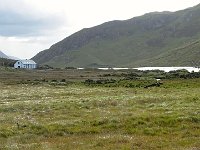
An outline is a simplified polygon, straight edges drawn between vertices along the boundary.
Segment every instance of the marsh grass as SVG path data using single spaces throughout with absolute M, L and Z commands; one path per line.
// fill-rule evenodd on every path
M 0 82 L 0 149 L 28 149 L 32 150 L 41 149 L 137 149 L 200 149 L 200 79 L 177 79 L 163 80 L 163 85 L 159 87 L 153 87 L 145 89 L 143 85 L 149 84 L 149 80 L 145 82 L 141 81 L 120 81 L 117 86 L 106 86 L 102 85 L 88 86 L 82 82 L 63 81 L 63 77 L 54 81 L 48 79 L 48 82 L 44 81 L 32 81 L 10 83 Z M 126 88 L 125 84 L 140 85 Z M 37 84 L 31 84 L 35 82 L 40 82 Z

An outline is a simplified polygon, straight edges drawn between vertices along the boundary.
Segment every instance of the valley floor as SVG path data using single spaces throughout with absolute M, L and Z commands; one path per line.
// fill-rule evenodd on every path
M 167 150 L 171 149 L 196 150 L 200 148 L 200 78 L 196 79 L 178 79 L 164 80 L 162 86 L 158 87 L 145 88 L 137 87 L 133 88 L 119 87 L 90 86 L 79 83 L 73 84 L 50 84 L 46 82 L 38 83 L 16 83 L 12 81 L 6 82 L 1 78 L 0 83 L 0 149 L 4 150 L 27 149 L 31 150 L 46 149 L 58 149 L 81 150 L 88 149 L 92 150 L 125 149 L 158 149 Z

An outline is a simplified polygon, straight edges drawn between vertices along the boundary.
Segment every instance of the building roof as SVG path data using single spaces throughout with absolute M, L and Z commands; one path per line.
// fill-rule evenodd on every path
M 18 60 L 20 61 L 24 64 L 37 64 L 32 60 Z

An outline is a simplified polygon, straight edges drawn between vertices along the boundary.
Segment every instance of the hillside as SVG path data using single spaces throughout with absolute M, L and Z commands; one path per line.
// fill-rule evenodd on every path
M 0 58 L 5 58 L 9 59 L 9 56 L 8 56 L 1 51 L 0 52 Z
M 4 58 L 0 58 L 0 68 L 1 66 L 8 67 L 13 67 L 15 62 L 17 62 L 15 60 Z
M 200 52 L 199 50 L 200 46 L 199 42 L 200 38 L 200 5 L 176 12 L 155 12 L 146 14 L 142 16 L 123 21 L 112 21 L 96 26 L 92 28 L 84 29 L 51 46 L 48 50 L 42 51 L 32 58 L 39 64 L 47 64 L 56 67 L 64 67 L 68 66 L 79 67 L 128 67 L 151 66 L 191 66 L 191 62 L 200 59 Z

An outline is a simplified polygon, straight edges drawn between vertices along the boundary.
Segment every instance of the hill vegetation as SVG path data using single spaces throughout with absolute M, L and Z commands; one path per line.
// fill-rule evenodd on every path
M 17 61 L 5 58 L 0 58 L 0 68 L 1 66 L 6 67 L 13 67 L 15 62 Z
M 68 66 L 79 67 L 128 67 L 151 66 L 192 66 L 191 62 L 199 59 L 200 55 L 200 46 L 199 42 L 200 38 L 200 5 L 176 12 L 155 12 L 146 14 L 142 16 L 123 21 L 112 21 L 90 28 L 84 29 L 76 33 L 53 45 L 47 50 L 41 52 L 34 57 L 33 60 L 40 64 L 47 64 L 54 67 L 64 67 Z

